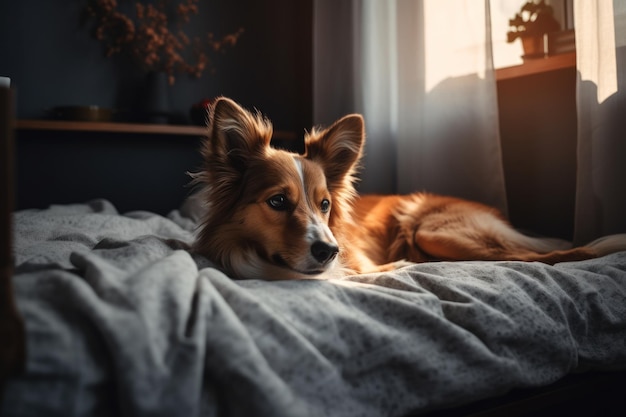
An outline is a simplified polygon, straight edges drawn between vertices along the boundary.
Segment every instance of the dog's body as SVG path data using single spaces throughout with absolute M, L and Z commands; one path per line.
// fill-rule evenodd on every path
M 202 198 L 206 205 L 206 212 L 194 248 L 232 276 L 241 278 L 288 279 L 342 276 L 347 274 L 390 270 L 410 262 L 437 260 L 516 260 L 552 263 L 587 259 L 626 249 L 626 235 L 617 235 L 597 241 L 584 247 L 573 248 L 563 240 L 527 237 L 511 227 L 497 210 L 481 204 L 450 197 L 421 193 L 402 196 L 371 196 L 357 197 L 353 184 L 364 141 L 364 122 L 360 115 L 347 115 L 325 130 L 311 132 L 305 137 L 306 153 L 301 155 L 270 147 L 272 128 L 270 123 L 259 115 L 248 112 L 229 99 L 220 98 L 209 111 L 209 133 L 202 150 L 205 163 L 203 170 L 193 175 L 196 182 L 204 186 Z

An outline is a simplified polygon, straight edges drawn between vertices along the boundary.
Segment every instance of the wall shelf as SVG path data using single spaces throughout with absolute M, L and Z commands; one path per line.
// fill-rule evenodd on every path
M 75 121 L 53 120 L 32 120 L 17 120 L 16 125 L 16 130 L 44 130 L 67 131 L 102 132 L 142 134 L 184 135 L 195 136 L 203 136 L 206 132 L 206 128 L 201 126 L 175 125 L 142 124 L 128 123 L 104 122 Z
M 537 59 L 529 59 L 520 65 L 496 69 L 496 80 L 499 81 L 505 80 L 557 70 L 576 67 L 576 52 L 567 52 L 569 53 L 558 54 Z
M 16 130 L 66 131 L 98 132 L 111 133 L 140 134 L 174 135 L 181 136 L 204 136 L 207 131 L 205 126 L 180 125 L 154 124 L 119 123 L 113 122 L 63 121 L 65 120 L 44 120 L 22 119 L 16 121 Z M 280 140 L 295 140 L 296 136 L 293 132 L 275 131 L 273 138 Z

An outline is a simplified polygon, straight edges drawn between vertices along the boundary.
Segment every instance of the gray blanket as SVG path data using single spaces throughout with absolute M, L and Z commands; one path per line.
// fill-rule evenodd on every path
M 514 388 L 546 385 L 574 371 L 626 368 L 626 252 L 594 260 L 550 266 L 536 263 L 500 262 L 445 262 L 414 265 L 391 273 L 353 276 L 343 280 L 270 282 L 250 280 L 234 281 L 214 268 L 204 258 L 191 254 L 185 247 L 193 238 L 194 222 L 177 210 L 166 218 L 146 212 L 119 214 L 110 203 L 101 200 L 82 205 L 54 206 L 46 210 L 28 210 L 15 213 L 16 296 L 27 327 L 28 359 L 26 374 L 9 382 L 1 412 L 2 416 L 110 416 L 402 416 L 409 413 L 450 407 L 505 393 Z

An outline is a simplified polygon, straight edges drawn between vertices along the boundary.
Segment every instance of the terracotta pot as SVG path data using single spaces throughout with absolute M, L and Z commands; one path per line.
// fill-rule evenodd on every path
M 530 36 L 521 36 L 524 54 L 522 57 L 524 59 L 530 59 L 543 58 L 546 52 L 544 48 L 544 39 L 543 35 L 532 35 Z

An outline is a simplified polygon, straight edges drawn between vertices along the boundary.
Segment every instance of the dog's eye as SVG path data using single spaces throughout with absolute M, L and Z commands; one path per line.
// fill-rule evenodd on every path
M 320 206 L 322 213 L 326 213 L 329 211 L 330 207 L 330 201 L 327 199 L 323 199 Z
M 281 194 L 278 194 L 271 197 L 267 200 L 267 204 L 273 209 L 279 211 L 286 210 L 287 208 L 287 199 L 285 195 Z

